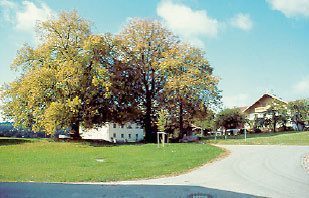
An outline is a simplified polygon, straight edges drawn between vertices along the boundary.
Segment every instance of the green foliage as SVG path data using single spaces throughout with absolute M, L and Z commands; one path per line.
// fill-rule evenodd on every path
M 246 118 L 245 120 L 245 115 L 243 114 L 239 108 L 235 108 L 231 109 L 225 109 L 220 112 L 216 115 L 215 122 L 217 127 L 223 127 L 226 129 L 232 128 L 236 128 L 245 124 Z
M 171 144 L 166 147 L 158 149 L 155 144 L 138 145 L 108 146 L 93 146 L 86 143 L 71 143 L 51 142 L 44 140 L 32 141 L 29 143 L 8 139 L 4 140 L 0 138 L 0 157 L 1 161 L 0 166 L 1 173 L 0 178 L 0 182 L 27 182 L 31 181 L 40 182 L 95 182 L 118 181 L 128 180 L 142 178 L 150 178 L 169 175 L 179 174 L 204 164 L 217 157 L 224 151 L 220 148 L 205 144 Z M 103 159 L 105 162 L 97 162 L 96 159 Z
M 167 122 L 168 116 L 167 118 L 168 114 L 167 111 L 166 111 L 162 109 L 159 112 L 158 123 L 157 123 L 159 131 L 164 132 L 166 128 Z
M 203 129 L 203 130 L 207 130 L 211 131 L 211 130 L 215 129 L 215 113 L 211 110 L 206 110 L 206 112 L 199 113 L 196 115 L 194 115 L 193 124 Z
M 299 100 L 293 101 L 288 103 L 288 109 L 290 112 L 291 120 L 298 128 L 299 124 L 304 125 L 306 122 L 309 123 L 309 100 L 307 99 L 301 99 L 303 100 Z
M 273 100 L 270 105 L 265 115 L 264 126 L 269 127 L 271 131 L 276 131 L 277 125 L 277 124 L 281 124 L 284 128 L 286 128 L 286 124 L 288 119 L 288 115 L 287 106 L 286 104 L 282 102 L 277 100 Z M 267 116 L 267 115 L 269 115 L 268 119 Z

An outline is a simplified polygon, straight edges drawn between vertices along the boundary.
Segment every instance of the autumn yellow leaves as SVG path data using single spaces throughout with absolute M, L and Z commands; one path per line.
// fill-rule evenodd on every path
M 37 32 L 42 41 L 35 47 L 26 46 L 20 49 L 13 63 L 12 67 L 20 71 L 22 76 L 5 87 L 2 97 L 4 104 L 4 112 L 6 116 L 14 120 L 16 124 L 26 127 L 30 127 L 34 130 L 52 133 L 56 130 L 66 129 L 72 126 L 81 124 L 88 128 L 110 121 L 115 122 L 138 121 L 142 123 L 146 131 L 146 139 L 151 140 L 151 131 L 156 130 L 157 117 L 160 109 L 165 109 L 172 127 L 181 131 L 194 115 L 201 110 L 200 106 L 208 106 L 217 102 L 220 98 L 220 92 L 217 87 L 218 79 L 212 75 L 213 68 L 209 64 L 202 50 L 185 43 L 157 21 L 141 19 L 133 19 L 126 24 L 119 33 L 114 35 L 109 33 L 98 35 L 91 33 L 90 23 L 74 11 L 60 13 L 58 17 L 38 24 Z

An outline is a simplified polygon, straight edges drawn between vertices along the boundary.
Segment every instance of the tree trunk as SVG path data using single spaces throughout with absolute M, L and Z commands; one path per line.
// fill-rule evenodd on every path
M 179 108 L 179 129 L 181 136 L 182 138 L 184 134 L 183 127 L 183 105 L 181 100 L 180 99 Z
M 145 138 L 146 142 L 151 142 L 152 140 L 152 135 L 151 118 L 151 108 L 152 104 L 151 99 L 151 92 L 148 90 L 146 90 L 146 100 L 145 104 L 146 108 L 146 113 L 144 118 L 145 134 Z
M 80 127 L 80 122 L 78 121 L 74 122 L 76 123 L 72 123 L 71 127 L 70 136 L 73 140 L 80 140 L 81 138 L 79 129 Z
M 295 117 L 295 122 L 297 129 L 297 131 L 300 131 L 299 124 L 298 114 L 299 115 L 298 113 Z
M 273 132 L 276 132 L 276 125 L 277 119 L 275 115 L 273 115 Z

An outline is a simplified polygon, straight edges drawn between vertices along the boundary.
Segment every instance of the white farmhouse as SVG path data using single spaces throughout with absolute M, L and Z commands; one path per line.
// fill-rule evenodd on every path
M 82 127 L 80 127 L 80 133 L 82 138 L 85 139 L 99 140 L 103 140 L 111 142 L 138 142 L 143 140 L 144 138 L 144 132 L 143 127 L 138 124 L 134 123 L 119 124 L 113 123 L 106 123 L 106 124 L 100 127 L 89 129 L 85 129 Z
M 247 107 L 242 111 L 248 116 L 246 117 L 250 120 L 254 120 L 256 118 L 262 118 L 264 117 L 264 113 L 265 115 L 270 107 L 271 107 L 272 103 L 276 103 L 281 104 L 286 106 L 287 104 L 288 103 L 279 98 L 271 94 L 265 93 L 267 94 L 263 94 L 261 98 L 257 100 L 257 101 L 250 106 Z M 269 115 L 268 115 L 269 117 L 271 116 Z

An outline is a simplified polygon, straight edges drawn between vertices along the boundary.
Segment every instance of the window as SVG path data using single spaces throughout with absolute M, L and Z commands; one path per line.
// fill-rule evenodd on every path
M 124 124 L 121 124 L 121 128 L 124 128 Z
M 137 129 L 140 128 L 138 124 L 135 124 L 135 128 Z
M 113 137 L 116 138 L 116 133 L 113 133 Z
M 131 139 L 131 134 L 128 134 L 128 138 Z
M 117 124 L 115 122 L 113 125 L 113 128 L 116 128 Z
M 127 128 L 129 129 L 133 129 L 132 128 L 131 124 L 128 124 Z
M 124 138 L 124 134 L 121 134 L 121 138 Z
M 138 134 L 136 134 L 136 139 L 138 139 Z

